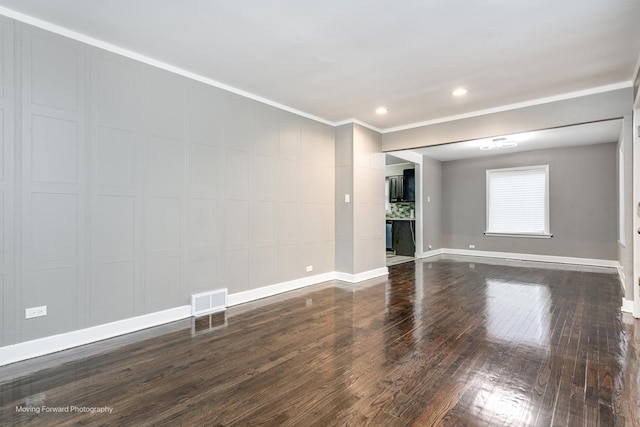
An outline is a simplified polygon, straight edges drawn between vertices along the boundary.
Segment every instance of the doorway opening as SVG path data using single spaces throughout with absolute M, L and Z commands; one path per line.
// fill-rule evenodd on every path
M 386 245 L 386 265 L 389 266 L 414 260 L 418 249 L 417 219 L 419 216 L 417 199 L 419 183 L 416 172 L 420 170 L 417 164 L 406 159 L 387 154 L 385 165 L 385 201 L 386 221 L 385 225 Z

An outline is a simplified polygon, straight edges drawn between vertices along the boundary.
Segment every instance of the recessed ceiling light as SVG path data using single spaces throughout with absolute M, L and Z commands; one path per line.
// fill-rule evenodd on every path
M 376 109 L 375 112 L 380 115 L 385 114 L 388 112 L 387 108 L 382 106 Z
M 468 91 L 466 88 L 461 87 L 456 89 L 451 92 L 453 96 L 461 96 L 466 95 Z

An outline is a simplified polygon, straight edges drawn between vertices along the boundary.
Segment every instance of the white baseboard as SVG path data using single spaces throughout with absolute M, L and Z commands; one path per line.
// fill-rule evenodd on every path
M 618 261 L 617 270 L 619 279 L 624 290 L 626 291 L 626 278 L 624 270 L 624 268 Z
M 0 366 L 44 355 L 106 339 L 175 321 L 191 317 L 191 306 L 182 306 L 171 309 L 88 328 L 7 346 L 0 348 Z M 232 306 L 248 302 L 332 280 L 337 280 L 350 283 L 356 283 L 383 276 L 388 275 L 388 268 L 384 267 L 356 274 L 338 272 L 330 272 L 267 286 L 251 290 L 228 295 L 228 305 Z M 451 249 L 438 249 L 422 253 L 422 259 L 442 254 L 448 254 L 561 263 L 619 268 L 618 261 L 523 254 Z M 633 308 L 633 301 L 624 300 L 622 310 L 631 312 Z M 624 272 L 620 280 L 624 280 Z
M 629 313 L 633 313 L 634 302 L 633 300 L 629 300 L 625 298 L 622 301 L 621 311 L 624 312 Z
M 7 346 L 0 348 L 0 366 L 52 353 L 118 336 L 167 323 L 191 317 L 191 306 L 187 305 L 118 321 L 74 331 Z
M 383 276 L 388 274 L 388 267 L 384 267 L 378 269 L 366 271 L 361 273 L 353 274 L 339 272 L 335 272 L 335 279 L 338 280 L 350 283 L 356 283 L 374 278 Z
M 266 286 L 260 288 L 228 295 L 228 306 L 232 306 L 253 301 L 286 292 L 321 283 L 332 280 L 338 280 L 352 283 L 356 283 L 388 274 L 388 268 L 385 267 L 356 274 L 352 274 L 339 272 L 331 272 Z
M 440 255 L 443 253 L 443 249 L 440 248 L 440 249 L 431 250 L 423 253 L 420 257 L 421 258 L 426 258 L 435 256 Z
M 33 340 L 4 347 L 0 347 L 0 366 L 21 361 L 91 343 L 187 318 L 192 316 L 191 306 L 187 305 L 149 314 L 70 332 Z M 336 272 L 325 273 L 228 295 L 228 307 L 248 302 L 332 280 L 338 280 L 355 283 L 388 274 L 388 268 L 382 268 L 357 274 L 351 274 Z
M 250 290 L 228 295 L 228 306 L 232 306 L 253 301 L 285 292 L 294 290 L 335 279 L 337 273 L 335 271 L 294 280 L 266 286 Z
M 446 254 L 470 256 L 507 259 L 512 259 L 516 260 L 544 262 L 567 264 L 592 266 L 603 267 L 618 268 L 619 262 L 616 260 L 609 260 L 585 258 L 545 255 L 502 252 L 483 251 L 479 250 L 453 249 L 442 249 L 442 253 Z

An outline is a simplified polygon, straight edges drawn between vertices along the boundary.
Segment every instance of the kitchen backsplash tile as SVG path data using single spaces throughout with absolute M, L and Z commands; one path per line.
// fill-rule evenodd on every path
M 386 218 L 410 218 L 412 209 L 415 213 L 415 202 L 399 202 L 397 203 L 390 203 L 390 210 L 386 212 Z

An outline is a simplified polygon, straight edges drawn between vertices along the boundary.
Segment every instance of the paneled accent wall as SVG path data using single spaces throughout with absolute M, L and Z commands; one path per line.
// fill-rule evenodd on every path
M 213 117 L 223 117 L 225 109 L 222 97 L 215 89 L 195 82 L 187 82 L 187 110 L 188 176 L 187 208 L 188 213 L 186 234 L 189 243 L 186 264 L 188 287 L 193 294 L 224 287 L 222 270 L 224 263 L 222 259 L 224 227 L 221 227 L 222 216 L 219 211 L 222 207 L 220 200 L 223 187 L 222 132 L 222 120 L 212 120 Z
M 382 139 L 380 134 L 357 124 L 354 127 L 354 224 L 354 272 L 357 273 L 384 268 L 386 262 L 384 249 L 385 245 L 385 195 L 384 191 L 385 173 L 385 159 L 382 150 Z
M 22 326 L 18 339 L 24 341 L 74 330 L 84 326 L 86 287 L 86 249 L 87 223 L 86 219 L 85 132 L 86 111 L 85 107 L 86 47 L 80 43 L 27 26 L 20 26 L 22 110 L 21 168 L 22 172 L 22 230 L 22 281 L 21 306 L 17 314 Z M 44 305 L 48 307 L 47 316 L 24 321 L 24 308 Z
M 145 313 L 159 311 L 177 306 L 176 301 L 186 301 L 188 292 L 186 288 L 185 261 L 186 213 L 185 209 L 186 172 L 185 79 L 176 75 L 147 66 L 142 67 L 143 83 L 142 109 L 144 158 L 142 166 L 144 170 L 143 205 L 144 266 L 143 271 L 143 309 Z
M 353 164 L 354 160 L 353 124 L 346 124 L 336 128 L 335 132 L 336 148 L 336 187 L 335 204 L 336 238 L 336 270 L 354 275 L 354 256 L 353 252 L 354 242 L 354 209 L 351 201 L 353 197 L 354 179 Z M 345 201 L 346 194 L 350 196 L 350 202 Z
M 354 274 L 377 270 L 385 267 L 385 196 L 384 192 L 385 172 L 385 160 L 381 148 L 381 135 L 356 124 L 348 124 L 336 128 L 336 166 L 338 170 L 336 180 L 336 266 L 339 272 Z M 345 197 L 348 193 L 350 201 L 346 202 Z
M 0 266 L 1 347 L 187 305 L 191 294 L 226 287 L 231 294 L 335 271 L 335 237 L 334 214 L 335 177 L 333 128 L 187 78 L 11 20 L 2 20 L 0 110 L 2 161 L 0 165 L 0 203 L 2 215 Z M 25 320 L 25 308 L 47 305 L 47 316 Z
M 142 124 L 137 113 L 141 108 L 141 79 L 140 68 L 132 61 L 106 52 L 95 50 L 90 54 L 91 124 L 89 136 L 90 148 L 89 179 L 90 183 L 91 245 L 90 249 L 91 261 L 88 292 L 88 327 L 133 316 L 143 312 L 141 250 L 144 170 L 139 160 L 143 158 L 144 148 L 142 133 Z
M 0 312 L 0 346 L 13 343 L 15 334 L 16 290 L 13 284 L 15 280 L 14 233 L 14 200 L 15 196 L 14 185 L 14 95 L 13 76 L 14 72 L 13 49 L 13 21 L 0 17 L 0 151 L 1 155 L 0 166 Z

